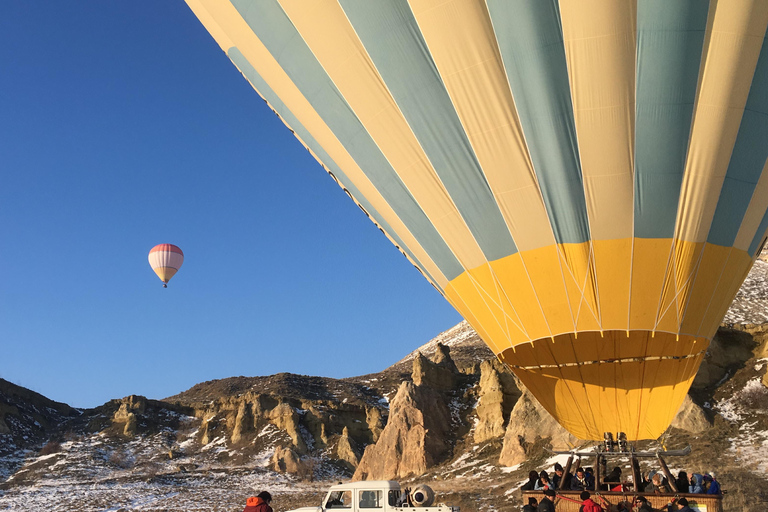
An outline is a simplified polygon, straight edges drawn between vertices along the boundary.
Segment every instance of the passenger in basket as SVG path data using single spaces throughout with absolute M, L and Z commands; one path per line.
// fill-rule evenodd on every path
M 535 471 L 529 471 L 529 480 L 520 488 L 524 491 L 535 490 L 537 483 L 539 479 L 539 474 Z
M 578 491 L 588 490 L 589 483 L 587 481 L 585 472 L 583 468 L 579 467 L 576 471 L 576 473 L 571 480 L 570 490 L 575 490 L 580 490 Z
M 587 484 L 587 490 L 595 491 L 595 485 L 596 479 L 594 475 L 594 471 L 592 467 L 585 467 L 585 477 Z
M 617 466 L 607 475 L 605 477 L 603 481 L 607 484 L 608 490 L 613 490 L 617 485 L 621 483 L 621 472 L 622 474 L 621 468 Z
M 708 482 L 707 494 L 721 494 L 720 484 L 717 482 L 715 472 L 709 472 L 703 476 L 705 482 Z
M 555 490 L 555 488 L 551 482 L 548 475 L 546 471 L 542 470 L 539 476 L 539 480 L 538 480 L 534 489 L 537 490 L 542 490 L 551 489 Z
M 667 484 L 663 483 L 662 477 L 659 473 L 655 473 L 652 477 L 651 482 L 651 487 L 650 491 L 647 488 L 647 492 L 652 492 L 659 494 L 669 493 L 671 492 Z
M 551 478 L 552 484 L 553 482 L 554 489 L 559 489 L 561 481 L 565 480 L 563 487 L 563 489 L 570 489 L 570 484 L 572 477 L 571 473 L 564 474 L 564 469 L 559 463 L 555 463 L 554 468 L 554 474 Z
M 689 479 L 687 473 L 684 471 L 680 471 L 676 480 L 676 485 L 678 492 L 683 493 L 689 493 Z
M 701 494 L 705 493 L 703 482 L 703 476 L 697 473 L 691 474 L 689 493 Z

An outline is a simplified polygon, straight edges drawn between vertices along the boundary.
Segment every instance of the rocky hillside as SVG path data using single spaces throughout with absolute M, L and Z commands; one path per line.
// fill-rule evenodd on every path
M 246 496 L 267 488 L 274 494 L 277 511 L 318 503 L 325 486 L 340 479 L 398 479 L 406 483 L 429 482 L 446 502 L 461 506 L 464 512 L 508 509 L 521 503 L 518 489 L 530 470 L 549 469 L 559 459 L 547 451 L 591 446 L 563 431 L 512 374 L 503 369 L 471 328 L 464 321 L 380 373 L 342 380 L 286 374 L 263 377 L 238 377 L 206 382 L 161 401 L 132 395 L 90 410 L 76 410 L 0 380 L 0 510 L 45 509 L 55 504 L 57 510 L 241 510 Z M 688 397 L 672 426 L 659 441 L 640 444 L 640 448 L 693 446 L 691 457 L 669 461 L 672 471 L 699 472 L 716 469 L 723 487 L 729 490 L 724 510 L 768 510 L 768 366 L 768 327 L 760 320 L 768 308 L 761 302 L 767 265 L 756 266 L 708 352 Z
M 0 441 L 0 456 L 6 455 L 20 448 L 39 445 L 45 442 L 54 433 L 58 431 L 60 425 L 66 420 L 79 416 L 79 412 L 65 404 L 56 402 L 30 390 L 13 384 L 0 378 Z M 2 478 L 2 469 L 0 469 L 0 478 Z
M 90 410 L 75 411 L 66 407 L 47 421 L 49 436 L 25 439 L 26 450 L 15 449 L 0 458 L 4 473 L 0 485 L 0 510 L 27 510 L 30 503 L 44 507 L 55 501 L 64 510 L 233 510 L 250 494 L 266 487 L 279 497 L 278 511 L 318 502 L 323 488 L 336 479 L 393 478 L 406 482 L 429 482 L 446 501 L 461 505 L 465 511 L 505 509 L 519 501 L 518 488 L 530 470 L 548 468 L 556 461 L 544 448 L 563 449 L 584 444 L 561 429 L 520 384 L 491 357 L 471 329 L 463 322 L 380 374 L 340 380 L 284 374 L 253 378 L 239 377 L 200 384 L 162 402 L 131 396 Z M 714 342 L 686 402 L 663 440 L 668 449 L 691 444 L 695 452 L 684 461 L 670 460 L 673 470 L 703 471 L 713 469 L 712 454 L 718 453 L 719 479 L 729 491 L 725 510 L 764 510 L 768 497 L 763 492 L 768 454 L 768 390 L 764 382 L 768 365 L 768 327 L 722 328 Z M 14 397 L 23 396 L 22 388 L 14 387 Z M 21 423 L 8 419 L 11 430 Z M 487 355 L 479 361 L 468 354 Z

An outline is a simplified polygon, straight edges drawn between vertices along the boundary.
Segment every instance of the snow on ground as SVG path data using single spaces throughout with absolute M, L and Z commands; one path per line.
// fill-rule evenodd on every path
M 169 459 L 169 448 L 174 444 L 167 431 L 155 435 L 138 437 L 130 442 L 114 441 L 102 434 L 89 435 L 62 443 L 60 452 L 39 456 L 32 452 L 19 451 L 0 457 L 0 470 L 8 477 L 0 493 L 0 511 L 54 510 L 59 511 L 162 511 L 173 510 L 196 511 L 229 511 L 242 508 L 246 497 L 264 490 L 280 495 L 321 491 L 328 483 L 297 483 L 293 478 L 271 471 L 264 466 L 273 449 L 244 459 L 243 464 L 235 465 L 226 458 L 227 448 L 223 440 L 210 443 L 214 448 L 188 456 L 181 454 Z M 182 438 L 186 449 L 191 445 L 183 434 Z
M 424 354 L 430 354 L 435 351 L 438 343 L 450 347 L 461 344 L 470 339 L 478 336 L 472 327 L 464 320 L 455 326 L 437 336 L 424 345 L 415 350 L 402 359 L 398 363 L 406 362 L 412 360 L 420 352 Z
M 53 475 L 39 481 L 34 485 L 15 488 L 9 491 L 0 491 L 0 511 L 54 510 L 87 512 L 128 510 L 133 511 L 161 511 L 173 510 L 196 511 L 229 511 L 243 507 L 246 497 L 267 489 L 275 496 L 301 492 L 307 492 L 308 488 L 322 488 L 317 484 L 298 484 L 286 478 L 271 472 L 261 472 L 223 470 L 217 473 L 181 477 L 155 477 L 150 480 L 78 482 L 61 481 Z
M 758 259 L 739 290 L 723 321 L 726 324 L 760 324 L 768 322 L 768 262 Z
M 744 405 L 747 397 L 757 393 L 766 393 L 765 387 L 758 377 L 749 380 L 742 389 L 734 393 L 728 398 L 719 402 L 715 405 L 714 409 L 723 416 L 726 420 L 734 422 L 743 420 L 744 412 Z
M 746 382 L 743 388 L 737 391 L 727 398 L 714 405 L 714 409 L 728 421 L 741 423 L 738 436 L 729 439 L 730 445 L 729 451 L 744 465 L 759 474 L 768 474 L 768 430 L 763 429 L 766 425 L 765 418 L 768 411 L 755 407 L 755 403 L 765 402 L 768 392 L 759 378 L 753 378 Z M 766 360 L 760 359 L 756 365 L 756 369 L 762 368 Z

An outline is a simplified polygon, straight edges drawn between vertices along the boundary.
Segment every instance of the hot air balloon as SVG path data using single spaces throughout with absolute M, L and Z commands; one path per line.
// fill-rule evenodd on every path
M 170 280 L 177 272 L 183 264 L 184 256 L 182 250 L 178 247 L 172 244 L 158 244 L 151 249 L 148 256 L 149 263 L 153 270 L 163 282 L 163 287 L 167 289 L 167 284 Z
M 471 325 L 565 428 L 580 439 L 602 439 L 605 432 L 625 432 L 629 440 L 657 438 L 668 427 L 686 394 L 713 335 L 763 244 L 768 226 L 768 42 L 768 1 L 646 0 L 389 0 L 381 3 L 352 0 L 186 0 L 189 6 L 243 75 L 338 184 Z

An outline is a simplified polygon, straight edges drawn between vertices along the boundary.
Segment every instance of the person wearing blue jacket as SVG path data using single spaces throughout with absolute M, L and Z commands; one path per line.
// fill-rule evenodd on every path
M 691 483 L 690 487 L 689 492 L 694 494 L 698 493 L 702 494 L 705 493 L 703 482 L 703 475 L 696 473 L 691 474 Z
M 720 484 L 717 482 L 715 472 L 711 472 L 704 475 L 704 481 L 709 483 L 706 493 L 709 494 L 721 494 Z

